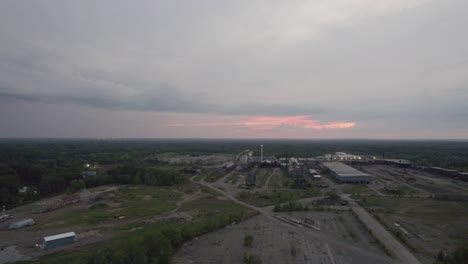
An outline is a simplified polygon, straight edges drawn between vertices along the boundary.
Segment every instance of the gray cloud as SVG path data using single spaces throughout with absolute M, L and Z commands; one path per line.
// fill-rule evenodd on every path
M 468 22 L 465 13 L 468 2 L 459 0 L 437 1 L 426 0 L 364 1 L 237 1 L 228 3 L 212 0 L 189 3 L 174 1 L 138 1 L 130 6 L 126 1 L 99 2 L 91 1 L 68 2 L 60 1 L 40 1 L 27 3 L 20 1 L 1 1 L 0 6 L 0 34 L 2 38 L 0 49 L 0 96 L 7 102 L 17 101 L 56 104 L 62 107 L 83 106 L 109 111 L 109 117 L 122 111 L 219 114 L 224 115 L 309 115 L 317 119 L 329 121 L 355 121 L 370 132 L 373 125 L 393 131 L 402 126 L 425 129 L 442 123 L 448 130 L 437 132 L 441 134 L 456 130 L 468 132 L 468 125 L 460 124 L 468 114 L 465 104 L 468 99 L 468 37 L 460 31 Z

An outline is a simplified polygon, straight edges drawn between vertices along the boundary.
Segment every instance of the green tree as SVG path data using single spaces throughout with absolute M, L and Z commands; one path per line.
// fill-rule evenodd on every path
M 69 193 L 75 193 L 85 188 L 86 188 L 85 182 L 81 179 L 77 180 L 72 180 L 69 185 L 67 191 Z

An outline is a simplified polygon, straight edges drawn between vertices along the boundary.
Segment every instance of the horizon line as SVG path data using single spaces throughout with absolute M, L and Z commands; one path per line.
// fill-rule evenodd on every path
M 220 138 L 203 138 L 189 137 L 185 138 L 155 137 L 0 137 L 0 140 L 268 140 L 308 140 L 356 140 L 379 141 L 468 141 L 468 138 L 401 138 Z

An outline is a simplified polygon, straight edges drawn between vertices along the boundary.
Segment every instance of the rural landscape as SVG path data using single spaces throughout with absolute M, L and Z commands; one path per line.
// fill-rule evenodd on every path
M 160 0 L 46 0 L 36 1 L 0 0 L 0 263 L 41 264 L 468 264 L 468 33 L 468 0 L 240 0 L 230 1 L 208 0 L 186 1 Z
M 0 224 L 0 263 L 16 262 L 61 263 L 344 263 L 465 263 L 466 257 L 468 210 L 467 142 L 446 142 L 269 140 L 15 140 L 1 141 L 1 204 L 5 205 Z

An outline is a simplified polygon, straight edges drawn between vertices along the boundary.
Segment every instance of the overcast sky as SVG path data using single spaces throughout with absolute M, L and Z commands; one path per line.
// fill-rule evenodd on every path
M 190 1 L 119 1 L 115 0 L 103 1 L 33 1 L 1 0 L 0 8 L 0 137 L 11 137 L 218 138 L 433 138 L 441 139 L 468 138 L 468 0 L 322 0 L 286 1 L 282 0 Z

